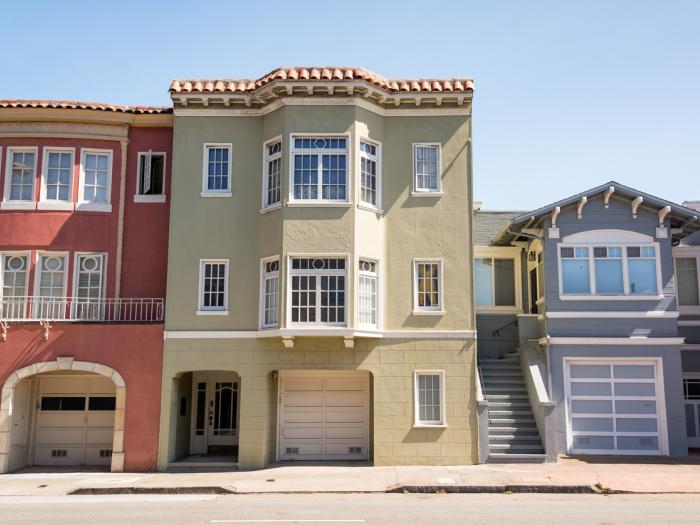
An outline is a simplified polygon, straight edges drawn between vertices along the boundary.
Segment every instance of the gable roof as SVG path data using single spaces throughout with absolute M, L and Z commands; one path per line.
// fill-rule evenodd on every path
M 615 181 L 609 182 L 529 212 L 523 213 L 514 217 L 504 226 L 496 237 L 495 242 L 499 244 L 507 244 L 520 237 L 517 233 L 527 225 L 534 228 L 539 227 L 545 217 L 549 215 L 557 208 L 563 208 L 575 205 L 580 202 L 583 197 L 589 198 L 606 192 L 612 189 L 612 195 L 633 200 L 638 197 L 642 198 L 642 207 L 657 211 L 667 206 L 671 209 L 668 216 L 671 220 L 671 229 L 681 229 L 673 234 L 673 239 L 677 241 L 696 231 L 700 230 L 700 212 L 621 184 Z
M 479 210 L 474 212 L 473 217 L 472 237 L 474 246 L 490 246 L 503 227 L 508 224 L 511 219 L 524 213 L 523 211 L 485 211 Z

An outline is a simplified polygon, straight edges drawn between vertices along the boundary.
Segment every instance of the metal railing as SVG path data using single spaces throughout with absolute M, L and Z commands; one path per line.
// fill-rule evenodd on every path
M 7 322 L 39 321 L 60 322 L 162 322 L 164 317 L 164 298 L 98 298 L 64 297 L 15 296 L 0 298 L 0 321 Z

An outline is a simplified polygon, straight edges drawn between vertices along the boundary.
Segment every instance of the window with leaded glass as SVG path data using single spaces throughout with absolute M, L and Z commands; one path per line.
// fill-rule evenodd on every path
M 437 312 L 442 311 L 442 286 L 441 269 L 442 265 L 441 261 L 435 260 L 417 260 L 414 264 L 414 310 L 417 312 Z
M 271 207 L 281 203 L 281 174 L 282 152 L 282 145 L 281 140 L 276 140 L 265 144 L 264 172 L 263 177 L 263 208 Z
M 346 259 L 334 257 L 292 257 L 290 267 L 290 305 L 291 323 L 323 324 L 332 325 L 346 325 L 345 297 L 346 291 Z
M 292 141 L 292 199 L 302 201 L 348 201 L 348 139 L 344 137 L 309 137 L 293 136 Z

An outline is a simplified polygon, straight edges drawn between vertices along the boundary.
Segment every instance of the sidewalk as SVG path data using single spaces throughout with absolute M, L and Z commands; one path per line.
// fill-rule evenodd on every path
M 700 458 L 587 458 L 561 458 L 558 464 L 497 464 L 443 467 L 404 466 L 394 467 L 355 466 L 348 464 L 318 465 L 280 465 L 257 471 L 209 473 L 138 473 L 72 472 L 33 468 L 12 474 L 0 475 L 0 496 L 38 495 L 45 496 L 65 495 L 79 489 L 130 489 L 143 490 L 166 489 L 184 489 L 196 487 L 219 487 L 235 493 L 370 492 L 382 492 L 403 487 L 423 487 L 431 491 L 439 487 L 456 491 L 465 486 L 502 491 L 508 485 L 538 487 L 556 491 L 574 487 L 596 487 L 606 490 L 641 493 L 687 493 L 700 492 Z

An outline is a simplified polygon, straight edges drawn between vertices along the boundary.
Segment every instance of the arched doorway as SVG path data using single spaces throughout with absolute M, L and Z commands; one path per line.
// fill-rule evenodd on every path
M 0 474 L 30 465 L 109 465 L 112 472 L 121 472 L 124 468 L 125 381 L 119 372 L 102 364 L 75 360 L 69 357 L 60 357 L 55 361 L 38 363 L 21 368 L 10 374 L 3 385 L 0 406 Z

